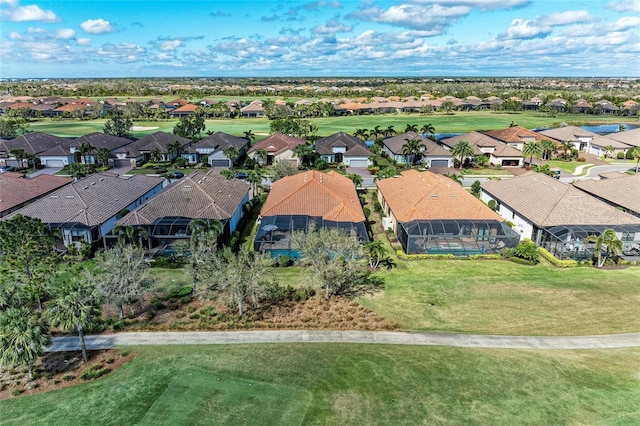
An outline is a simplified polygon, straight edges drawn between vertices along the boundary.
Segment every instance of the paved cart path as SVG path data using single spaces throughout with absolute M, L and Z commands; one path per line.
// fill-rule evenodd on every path
M 274 343 L 339 343 L 444 346 L 470 348 L 529 349 L 551 350 L 556 349 L 600 349 L 640 347 L 640 333 L 634 333 L 587 336 L 506 336 L 490 335 L 446 334 L 426 332 L 354 331 L 264 330 L 258 331 L 177 332 L 127 332 L 108 335 L 86 336 L 87 349 L 108 349 L 116 346 L 135 345 L 175 345 L 198 344 L 241 344 Z M 79 337 L 55 337 L 47 352 L 79 350 Z

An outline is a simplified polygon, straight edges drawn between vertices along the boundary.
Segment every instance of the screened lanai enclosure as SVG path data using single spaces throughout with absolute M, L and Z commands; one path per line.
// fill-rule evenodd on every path
M 498 253 L 504 248 L 517 246 L 520 239 L 519 234 L 510 228 L 506 223 L 493 220 L 415 220 L 398 224 L 398 238 L 406 254 L 451 254 L 459 256 Z
M 590 260 L 597 255 L 594 251 L 595 243 L 586 241 L 588 237 L 592 236 L 596 237 L 600 235 L 607 229 L 613 229 L 618 237 L 623 243 L 622 257 L 628 260 L 640 260 L 640 225 L 619 225 L 611 226 L 601 225 L 597 226 L 593 225 L 563 225 L 540 229 L 540 240 L 538 245 L 546 249 L 559 259 Z
M 277 215 L 271 216 L 263 217 L 259 224 L 259 228 L 254 241 L 254 249 L 257 251 L 270 253 L 272 257 L 285 256 L 298 259 L 302 257 L 301 254 L 292 242 L 292 235 L 293 231 L 306 231 L 311 222 L 315 222 L 316 229 L 325 228 L 338 228 L 343 230 L 351 237 L 363 242 L 369 241 L 368 234 L 364 222 L 355 223 L 351 222 L 338 222 L 325 220 L 320 217 L 312 217 L 304 215 Z

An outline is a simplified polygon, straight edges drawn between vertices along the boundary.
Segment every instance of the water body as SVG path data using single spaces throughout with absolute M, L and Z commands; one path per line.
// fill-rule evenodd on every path
M 580 126 L 580 128 L 602 135 L 605 135 L 610 133 L 614 133 L 619 131 L 619 124 L 603 124 L 599 125 L 585 126 Z M 624 124 L 625 131 L 632 130 L 638 128 L 638 125 Z

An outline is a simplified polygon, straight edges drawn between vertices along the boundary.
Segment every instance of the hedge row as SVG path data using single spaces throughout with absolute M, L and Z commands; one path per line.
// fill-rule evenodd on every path
M 411 255 L 405 254 L 403 250 L 396 250 L 397 257 L 404 260 L 414 260 L 437 259 L 448 259 L 471 260 L 498 260 L 502 259 L 501 254 L 483 254 L 464 256 L 458 256 L 451 254 L 415 254 Z
M 562 268 L 567 268 L 576 267 L 580 265 L 578 261 L 571 259 L 565 260 L 561 260 L 557 258 L 551 253 L 546 249 L 540 246 L 539 250 L 540 254 L 547 260 L 555 266 Z

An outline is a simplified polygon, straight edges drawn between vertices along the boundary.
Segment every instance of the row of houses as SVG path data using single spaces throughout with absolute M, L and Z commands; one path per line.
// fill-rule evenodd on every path
M 532 172 L 506 180 L 484 182 L 480 201 L 451 179 L 428 171 L 408 170 L 398 176 L 377 181 L 378 199 L 382 212 L 382 226 L 395 235 L 406 253 L 470 255 L 500 252 L 503 248 L 514 247 L 524 238 L 530 238 L 560 258 L 591 259 L 594 253 L 586 238 L 612 227 L 624 243 L 623 255 L 633 259 L 640 257 L 640 175 L 612 174 L 601 180 L 584 181 L 575 185 L 564 184 L 543 174 Z M 222 222 L 227 237 L 235 231 L 245 212 L 244 206 L 254 195 L 250 185 L 238 179 L 226 179 L 216 169 L 205 172 L 198 171 L 171 184 L 157 177 L 137 175 L 127 178 L 104 172 L 73 182 L 57 182 L 58 189 L 41 184 L 37 197 L 24 201 L 9 198 L 14 207 L 5 218 L 18 214 L 39 218 L 52 229 L 59 230 L 64 245 L 69 246 L 84 241 L 108 246 L 110 238 L 115 240 L 114 227 L 118 225 L 144 228 L 147 232 L 147 248 L 151 250 L 190 236 L 189 223 L 196 219 Z M 311 221 L 318 227 L 338 227 L 363 243 L 368 241 L 366 218 L 353 182 L 346 177 L 335 172 L 307 171 L 275 181 L 262 209 L 254 244 L 256 250 L 295 257 L 300 255 L 292 244 L 293 231 L 307 229 Z M 24 193 L 23 188 L 34 188 L 33 180 L 11 173 L 0 174 L 0 207 L 4 210 L 7 193 Z
M 541 96 L 525 99 L 512 97 L 505 99 L 493 95 L 483 99 L 473 95 L 462 98 L 452 96 L 436 97 L 430 94 L 424 94 L 416 97 L 402 98 L 396 96 L 347 99 L 301 99 L 291 104 L 294 111 L 303 111 L 305 107 L 318 103 L 322 103 L 333 106 L 333 115 L 353 114 L 412 113 L 443 109 L 456 110 L 484 110 L 502 107 L 505 102 L 509 103 L 509 108 L 529 110 L 538 110 L 545 107 L 561 112 L 593 114 L 618 114 L 630 116 L 637 115 L 640 110 L 640 105 L 636 100 L 630 99 L 623 102 L 618 106 L 605 98 L 592 103 L 582 99 L 570 102 L 561 98 L 557 98 L 547 101 Z M 108 98 L 100 100 L 77 98 L 50 97 L 40 98 L 21 97 L 4 99 L 0 103 L 0 113 L 7 113 L 11 110 L 28 109 L 33 116 L 57 117 L 69 114 L 103 115 L 109 113 L 122 113 L 128 104 L 135 103 L 148 112 L 161 113 L 174 118 L 179 118 L 195 114 L 198 107 L 205 115 L 226 118 L 238 116 L 250 118 L 258 118 L 267 115 L 263 100 L 256 100 L 246 103 L 234 99 L 225 101 L 207 98 L 194 102 L 182 98 L 166 101 L 159 99 L 145 100 Z M 275 104 L 288 105 L 284 100 L 275 100 Z

